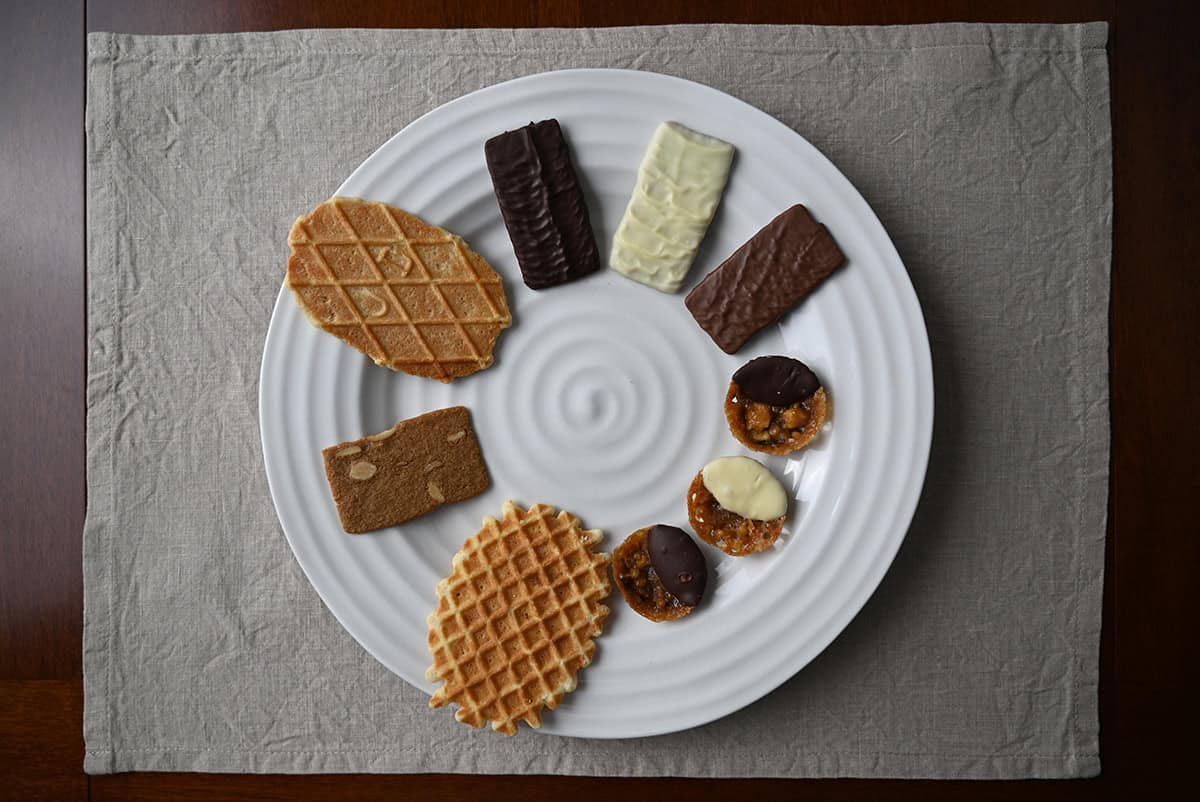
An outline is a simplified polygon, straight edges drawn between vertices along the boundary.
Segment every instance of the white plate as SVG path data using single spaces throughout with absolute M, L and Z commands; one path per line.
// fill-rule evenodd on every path
M 260 415 L 265 463 L 276 511 L 297 559 L 331 612 L 366 649 L 396 674 L 429 693 L 425 619 L 454 552 L 506 498 L 567 508 L 606 533 L 608 550 L 637 528 L 658 522 L 687 526 L 685 491 L 700 466 L 719 455 L 748 453 L 729 435 L 721 407 L 731 372 L 754 355 L 787 352 L 811 364 L 831 392 L 834 414 L 830 429 L 796 460 L 764 459 L 795 493 L 788 529 L 774 550 L 736 559 L 705 546 L 712 571 L 709 595 L 696 612 L 677 622 L 656 625 L 632 613 L 614 587 L 610 622 L 576 691 L 546 717 L 543 732 L 590 737 L 641 737 L 697 726 L 737 710 L 773 689 L 817 656 L 849 622 L 878 585 L 906 533 L 923 482 L 931 438 L 933 393 L 929 348 L 918 303 L 900 259 L 879 221 L 849 181 L 804 139 L 769 115 L 712 88 L 664 75 L 622 70 L 573 70 L 535 75 L 490 87 L 452 101 L 412 123 L 369 157 L 337 191 L 398 205 L 461 235 L 504 276 L 515 324 L 500 337 L 495 366 L 449 385 L 390 372 L 309 324 L 285 289 L 277 299 L 265 345 L 260 386 Z M 628 198 L 645 148 L 657 123 L 670 118 L 735 144 L 738 152 L 726 194 L 691 274 L 693 284 L 780 211 L 802 201 L 829 227 L 848 257 L 848 265 L 800 307 L 733 357 L 723 354 L 693 322 L 680 295 L 666 296 L 606 270 L 574 284 L 537 293 L 524 287 L 492 193 L 482 142 L 496 133 L 550 116 L 561 121 L 586 190 L 603 257 Z M 485 495 L 378 534 L 343 535 L 323 472 L 321 448 L 388 428 L 402 418 L 456 403 L 470 407 L 494 485 Z

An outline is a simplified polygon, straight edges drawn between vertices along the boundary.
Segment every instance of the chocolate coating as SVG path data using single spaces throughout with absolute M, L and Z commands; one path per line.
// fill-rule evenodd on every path
M 651 563 L 664 587 L 684 604 L 690 606 L 697 606 L 703 595 L 707 580 L 707 567 L 703 553 L 690 536 L 677 527 L 666 525 L 655 525 L 650 530 L 647 542 Z
M 695 319 L 721 349 L 731 354 L 740 349 L 753 335 L 791 309 L 811 293 L 845 262 L 845 257 L 826 227 L 815 220 L 803 205 L 797 204 L 777 216 L 702 280 L 687 296 L 685 303 Z
M 786 356 L 765 356 L 751 360 L 737 370 L 732 377 L 743 395 L 753 401 L 778 406 L 787 406 L 810 398 L 821 385 L 820 379 L 804 363 Z
M 574 280 L 600 269 L 600 260 L 585 200 L 564 138 L 557 120 L 549 119 L 492 137 L 485 144 L 485 156 L 497 200 L 525 282 L 531 289 L 542 289 Z

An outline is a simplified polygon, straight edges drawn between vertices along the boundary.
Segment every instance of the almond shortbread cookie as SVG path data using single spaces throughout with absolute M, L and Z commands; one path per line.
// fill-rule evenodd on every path
M 344 530 L 349 533 L 363 533 L 403 523 L 445 505 L 476 497 L 490 486 L 490 479 L 467 408 L 459 406 L 438 410 L 400 422 L 386 431 L 323 449 L 326 473 Z

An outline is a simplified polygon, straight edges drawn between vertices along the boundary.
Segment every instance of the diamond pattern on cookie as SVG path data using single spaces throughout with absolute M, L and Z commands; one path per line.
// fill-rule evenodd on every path
M 369 355 L 376 363 L 391 369 L 448 382 L 492 365 L 494 345 L 501 331 L 511 325 L 511 316 L 500 277 L 490 265 L 457 236 L 400 209 L 382 203 L 335 196 L 295 222 L 288 237 L 291 249 L 286 282 L 311 323 Z

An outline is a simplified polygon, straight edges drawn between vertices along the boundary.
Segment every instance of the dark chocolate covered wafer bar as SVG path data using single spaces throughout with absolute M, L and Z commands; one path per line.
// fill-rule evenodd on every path
M 568 149 L 557 120 L 549 119 L 495 136 L 485 143 L 485 155 L 496 197 L 526 285 L 533 289 L 542 289 L 571 281 L 598 270 L 600 262 L 586 204 Z
M 733 354 L 751 337 L 802 301 L 845 262 L 845 257 L 826 227 L 815 220 L 803 205 L 797 204 L 776 217 L 702 280 L 687 296 L 685 303 L 699 324 L 723 351 Z

